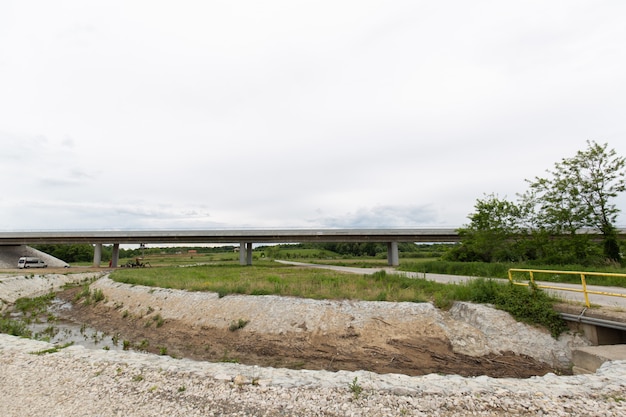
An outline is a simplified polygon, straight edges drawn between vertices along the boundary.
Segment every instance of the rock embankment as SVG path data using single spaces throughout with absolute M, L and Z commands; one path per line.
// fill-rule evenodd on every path
M 507 313 L 487 306 L 468 303 L 456 303 L 450 311 L 443 311 L 428 303 L 403 303 L 342 300 L 316 300 L 291 297 L 233 295 L 221 298 L 215 293 L 196 292 L 126 285 L 103 277 L 90 286 L 103 292 L 110 308 L 137 318 L 151 311 L 166 321 L 176 322 L 179 327 L 202 329 L 227 329 L 234 321 L 243 320 L 248 324 L 239 332 L 260 335 L 273 335 L 277 338 L 287 339 L 291 336 L 306 336 L 310 339 L 325 338 L 339 348 L 348 349 L 357 343 L 388 350 L 390 340 L 441 341 L 450 345 L 455 353 L 475 357 L 508 352 L 531 357 L 556 369 L 567 369 L 571 364 L 572 348 L 586 346 L 590 343 L 578 334 L 563 334 L 557 341 L 546 330 L 518 322 Z

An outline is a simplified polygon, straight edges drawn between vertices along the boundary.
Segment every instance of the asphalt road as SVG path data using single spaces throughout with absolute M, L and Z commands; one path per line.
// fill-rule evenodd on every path
M 420 278 L 442 283 L 459 283 L 468 281 L 477 278 L 475 277 L 412 272 L 398 271 L 391 267 L 385 268 L 361 268 L 314 264 L 280 260 L 276 262 L 280 262 L 286 264 L 333 270 L 359 274 L 372 274 L 382 269 L 388 273 L 402 275 L 411 278 Z M 622 309 L 626 310 L 626 288 L 618 287 L 608 287 L 588 285 L 587 287 L 588 291 L 603 292 L 619 294 L 623 296 L 610 296 L 593 294 L 589 294 L 589 301 L 593 305 Z M 540 286 L 548 286 L 566 288 L 569 290 L 543 289 L 556 296 L 564 301 L 572 302 L 585 303 L 584 295 L 580 284 L 557 283 L 549 282 L 535 281 Z

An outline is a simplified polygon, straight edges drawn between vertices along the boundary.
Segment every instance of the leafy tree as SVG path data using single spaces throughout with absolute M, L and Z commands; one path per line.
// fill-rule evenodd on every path
M 527 192 L 519 196 L 518 203 L 511 202 L 492 194 L 476 201 L 474 213 L 468 216 L 470 224 L 459 230 L 462 243 L 447 254 L 448 260 L 469 261 L 497 261 L 536 260 L 543 263 L 563 264 L 568 263 L 592 263 L 607 259 L 620 262 L 620 250 L 615 223 L 619 210 L 611 201 L 620 193 L 626 190 L 625 159 L 616 155 L 615 150 L 607 150 L 608 144 L 601 145 L 588 141 L 586 150 L 577 152 L 574 157 L 565 159 L 555 165 L 549 176 L 527 181 L 530 186 Z M 594 243 L 595 234 L 583 233 L 588 228 L 602 234 L 603 249 Z
M 89 261 L 93 259 L 93 247 L 89 244 L 41 244 L 37 245 L 32 245 L 32 247 L 53 256 L 66 262 L 76 262 Z
M 486 262 L 519 260 L 522 255 L 518 247 L 520 237 L 525 232 L 520 228 L 523 211 L 521 207 L 510 201 L 501 198 L 494 194 L 489 194 L 483 199 L 478 199 L 475 205 L 475 213 L 469 215 L 470 224 L 458 230 L 464 245 L 457 247 L 447 254 L 447 258 L 451 260 L 466 261 L 481 261 Z
M 565 159 L 556 164 L 553 171 L 547 171 L 551 175 L 543 179 L 538 177 L 529 182 L 530 190 L 521 196 L 524 205 L 529 208 L 529 217 L 537 229 L 556 234 L 568 234 L 574 237 L 581 229 L 590 228 L 602 233 L 604 245 L 604 254 L 607 259 L 620 261 L 620 253 L 615 224 L 619 210 L 611 201 L 621 192 L 626 191 L 626 182 L 625 159 L 616 155 L 615 150 L 607 150 L 608 144 L 601 145 L 587 140 L 587 150 L 578 151 L 574 157 Z

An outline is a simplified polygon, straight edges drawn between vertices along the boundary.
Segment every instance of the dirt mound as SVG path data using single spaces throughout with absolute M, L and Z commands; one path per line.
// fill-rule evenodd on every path
M 67 318 L 119 336 L 120 341 L 125 340 L 135 348 L 150 352 L 207 361 L 226 361 L 265 366 L 320 370 L 367 370 L 379 373 L 399 373 L 413 375 L 436 373 L 470 376 L 486 375 L 496 377 L 528 377 L 556 371 L 555 365 L 537 360 L 526 354 L 492 351 L 484 347 L 485 336 L 478 337 L 475 330 L 469 331 L 466 325 L 455 323 L 429 304 L 346 301 L 325 301 L 269 296 L 232 296 L 220 298 L 215 294 L 199 293 L 123 285 L 102 278 L 91 286 L 104 292 L 106 300 L 98 303 L 75 303 L 74 307 L 64 313 Z M 58 295 L 71 302 L 79 289 L 69 289 Z M 482 354 L 471 354 L 471 350 L 458 348 L 462 345 L 470 346 L 481 344 Z M 465 341 L 461 342 L 459 336 L 450 337 L 450 332 L 460 329 Z

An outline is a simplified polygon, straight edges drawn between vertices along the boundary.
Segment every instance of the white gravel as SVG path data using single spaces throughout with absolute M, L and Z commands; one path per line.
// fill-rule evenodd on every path
M 626 361 L 607 362 L 595 375 L 557 376 L 553 374 L 523 380 L 431 375 L 412 377 L 401 375 L 379 375 L 363 371 L 351 372 L 301 371 L 195 361 L 126 351 L 91 350 L 78 346 L 71 346 L 54 353 L 34 354 L 53 347 L 47 343 L 0 334 L 0 415 L 5 416 L 338 416 L 446 416 L 467 415 L 490 416 L 510 415 L 579 416 L 626 416 Z M 349 387 L 355 379 L 362 391 L 357 398 Z

